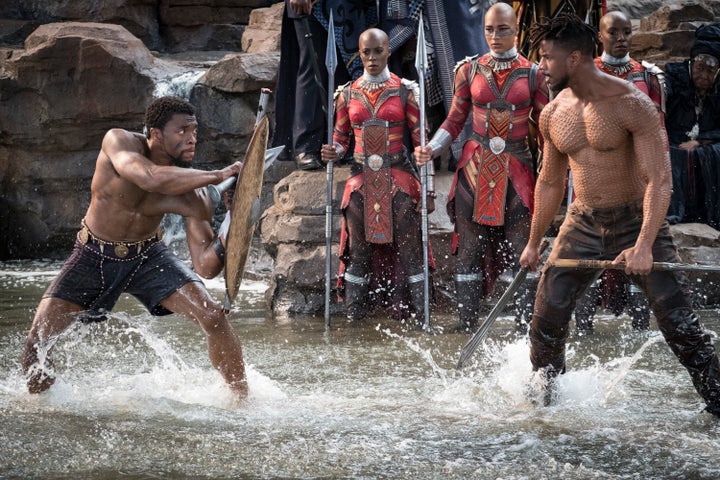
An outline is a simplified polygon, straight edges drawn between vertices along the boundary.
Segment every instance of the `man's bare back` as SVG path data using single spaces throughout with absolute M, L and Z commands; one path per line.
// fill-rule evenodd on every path
M 647 155 L 655 150 L 641 148 L 648 142 L 658 145 L 665 141 L 655 108 L 640 91 L 629 85 L 625 93 L 603 98 L 583 104 L 567 89 L 562 91 L 543 113 L 540 120 L 543 133 L 557 149 L 559 153 L 567 155 L 573 174 L 573 185 L 577 200 L 586 205 L 595 208 L 608 208 L 642 200 L 651 177 L 651 172 L 662 159 Z

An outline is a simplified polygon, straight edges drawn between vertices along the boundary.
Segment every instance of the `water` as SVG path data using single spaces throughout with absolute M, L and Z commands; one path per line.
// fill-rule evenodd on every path
M 600 316 L 594 335 L 571 335 L 568 346 L 568 373 L 561 378 L 557 405 L 537 408 L 526 398 L 526 384 L 533 382 L 526 339 L 515 335 L 511 318 L 501 316 L 467 368 L 458 373 L 454 367 L 468 335 L 450 332 L 454 317 L 434 318 L 447 331 L 430 335 L 378 317 L 359 326 L 334 317 L 332 332 L 324 333 L 323 318 L 303 318 L 282 325 L 265 316 L 262 282 L 244 282 L 231 318 L 243 341 L 251 394 L 245 405 L 235 406 L 219 374 L 210 366 L 202 334 L 192 323 L 178 316 L 151 318 L 135 300 L 124 297 L 107 323 L 71 329 L 56 346 L 57 383 L 43 395 L 28 395 L 18 361 L 24 338 L 41 293 L 60 266 L 54 263 L 0 263 L 0 478 L 109 479 L 295 478 L 386 479 L 551 479 L 720 478 L 720 423 L 706 413 L 687 376 L 658 335 L 655 325 L 649 333 L 632 332 L 628 317 Z M 717 330 L 720 316 L 714 311 L 701 312 L 708 329 Z M 222 298 L 222 282 L 207 283 L 218 300 Z

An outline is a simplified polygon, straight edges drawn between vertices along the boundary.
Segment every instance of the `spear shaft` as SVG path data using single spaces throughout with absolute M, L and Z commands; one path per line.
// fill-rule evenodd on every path
M 423 328 L 427 331 L 430 327 L 429 298 L 429 288 L 428 217 L 427 201 L 428 185 L 428 167 L 426 163 L 420 168 L 421 188 L 422 243 L 423 254 L 424 308 L 424 323 Z M 419 108 L 420 138 L 420 146 L 424 148 L 426 143 L 425 88 L 425 77 L 427 68 L 426 61 L 427 55 L 426 51 L 423 20 L 421 18 L 418 23 L 417 44 L 415 56 L 415 67 L 418 73 L 419 97 L 417 100 Z
M 332 225 L 333 217 L 332 213 L 333 187 L 333 172 L 334 162 L 327 162 L 326 172 L 327 180 L 327 191 L 325 235 L 326 239 L 325 262 L 325 329 L 329 331 L 330 325 L 330 310 L 331 276 L 332 236 Z M 327 105 L 327 145 L 333 145 L 333 120 L 334 106 L 333 102 L 334 82 L 334 76 L 337 64 L 333 14 L 331 9 L 329 23 L 325 62 L 328 74 Z

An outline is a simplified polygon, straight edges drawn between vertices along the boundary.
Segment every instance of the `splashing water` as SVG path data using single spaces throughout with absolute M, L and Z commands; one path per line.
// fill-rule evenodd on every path
M 288 324 L 275 323 L 262 315 L 264 285 L 245 281 L 231 318 L 243 342 L 251 395 L 241 406 L 235 405 L 221 377 L 209 363 L 204 335 L 193 323 L 177 316 L 152 318 L 132 299 L 123 297 L 108 322 L 74 327 L 56 341 L 55 359 L 58 381 L 42 395 L 27 394 L 18 358 L 35 305 L 51 276 L 36 269 L 23 275 L 0 273 L 0 478 L 291 478 L 568 479 L 717 478 L 720 474 L 720 429 L 715 418 L 700 412 L 702 405 L 687 375 L 667 348 L 654 348 L 658 334 L 631 332 L 629 319 L 598 316 L 595 335 L 571 336 L 568 341 L 568 372 L 558 378 L 558 402 L 548 407 L 537 407 L 526 397 L 527 385 L 536 380 L 530 367 L 528 338 L 514 335 L 514 319 L 500 317 L 468 366 L 459 372 L 454 367 L 468 335 L 455 333 L 427 334 L 382 317 L 359 324 L 334 319 L 332 330 L 325 332 L 322 318 L 301 317 Z M 434 324 L 450 327 L 458 321 L 454 317 L 435 316 Z M 703 320 L 716 329 L 719 315 L 708 311 Z M 222 282 L 208 284 L 216 298 L 222 296 Z

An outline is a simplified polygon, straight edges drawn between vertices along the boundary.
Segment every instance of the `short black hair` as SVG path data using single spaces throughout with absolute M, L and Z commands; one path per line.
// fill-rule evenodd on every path
M 165 96 L 155 99 L 148 107 L 145 116 L 145 127 L 148 132 L 150 128 L 154 128 L 163 129 L 174 114 L 180 114 L 195 115 L 195 108 L 188 102 L 182 98 L 171 96 Z
M 594 57 L 597 47 L 598 31 L 592 26 L 586 23 L 576 14 L 564 12 L 552 18 L 543 17 L 540 22 L 533 25 L 530 30 L 531 44 L 531 50 L 537 52 L 542 41 L 552 41 L 569 52 L 577 50 L 584 56 Z

